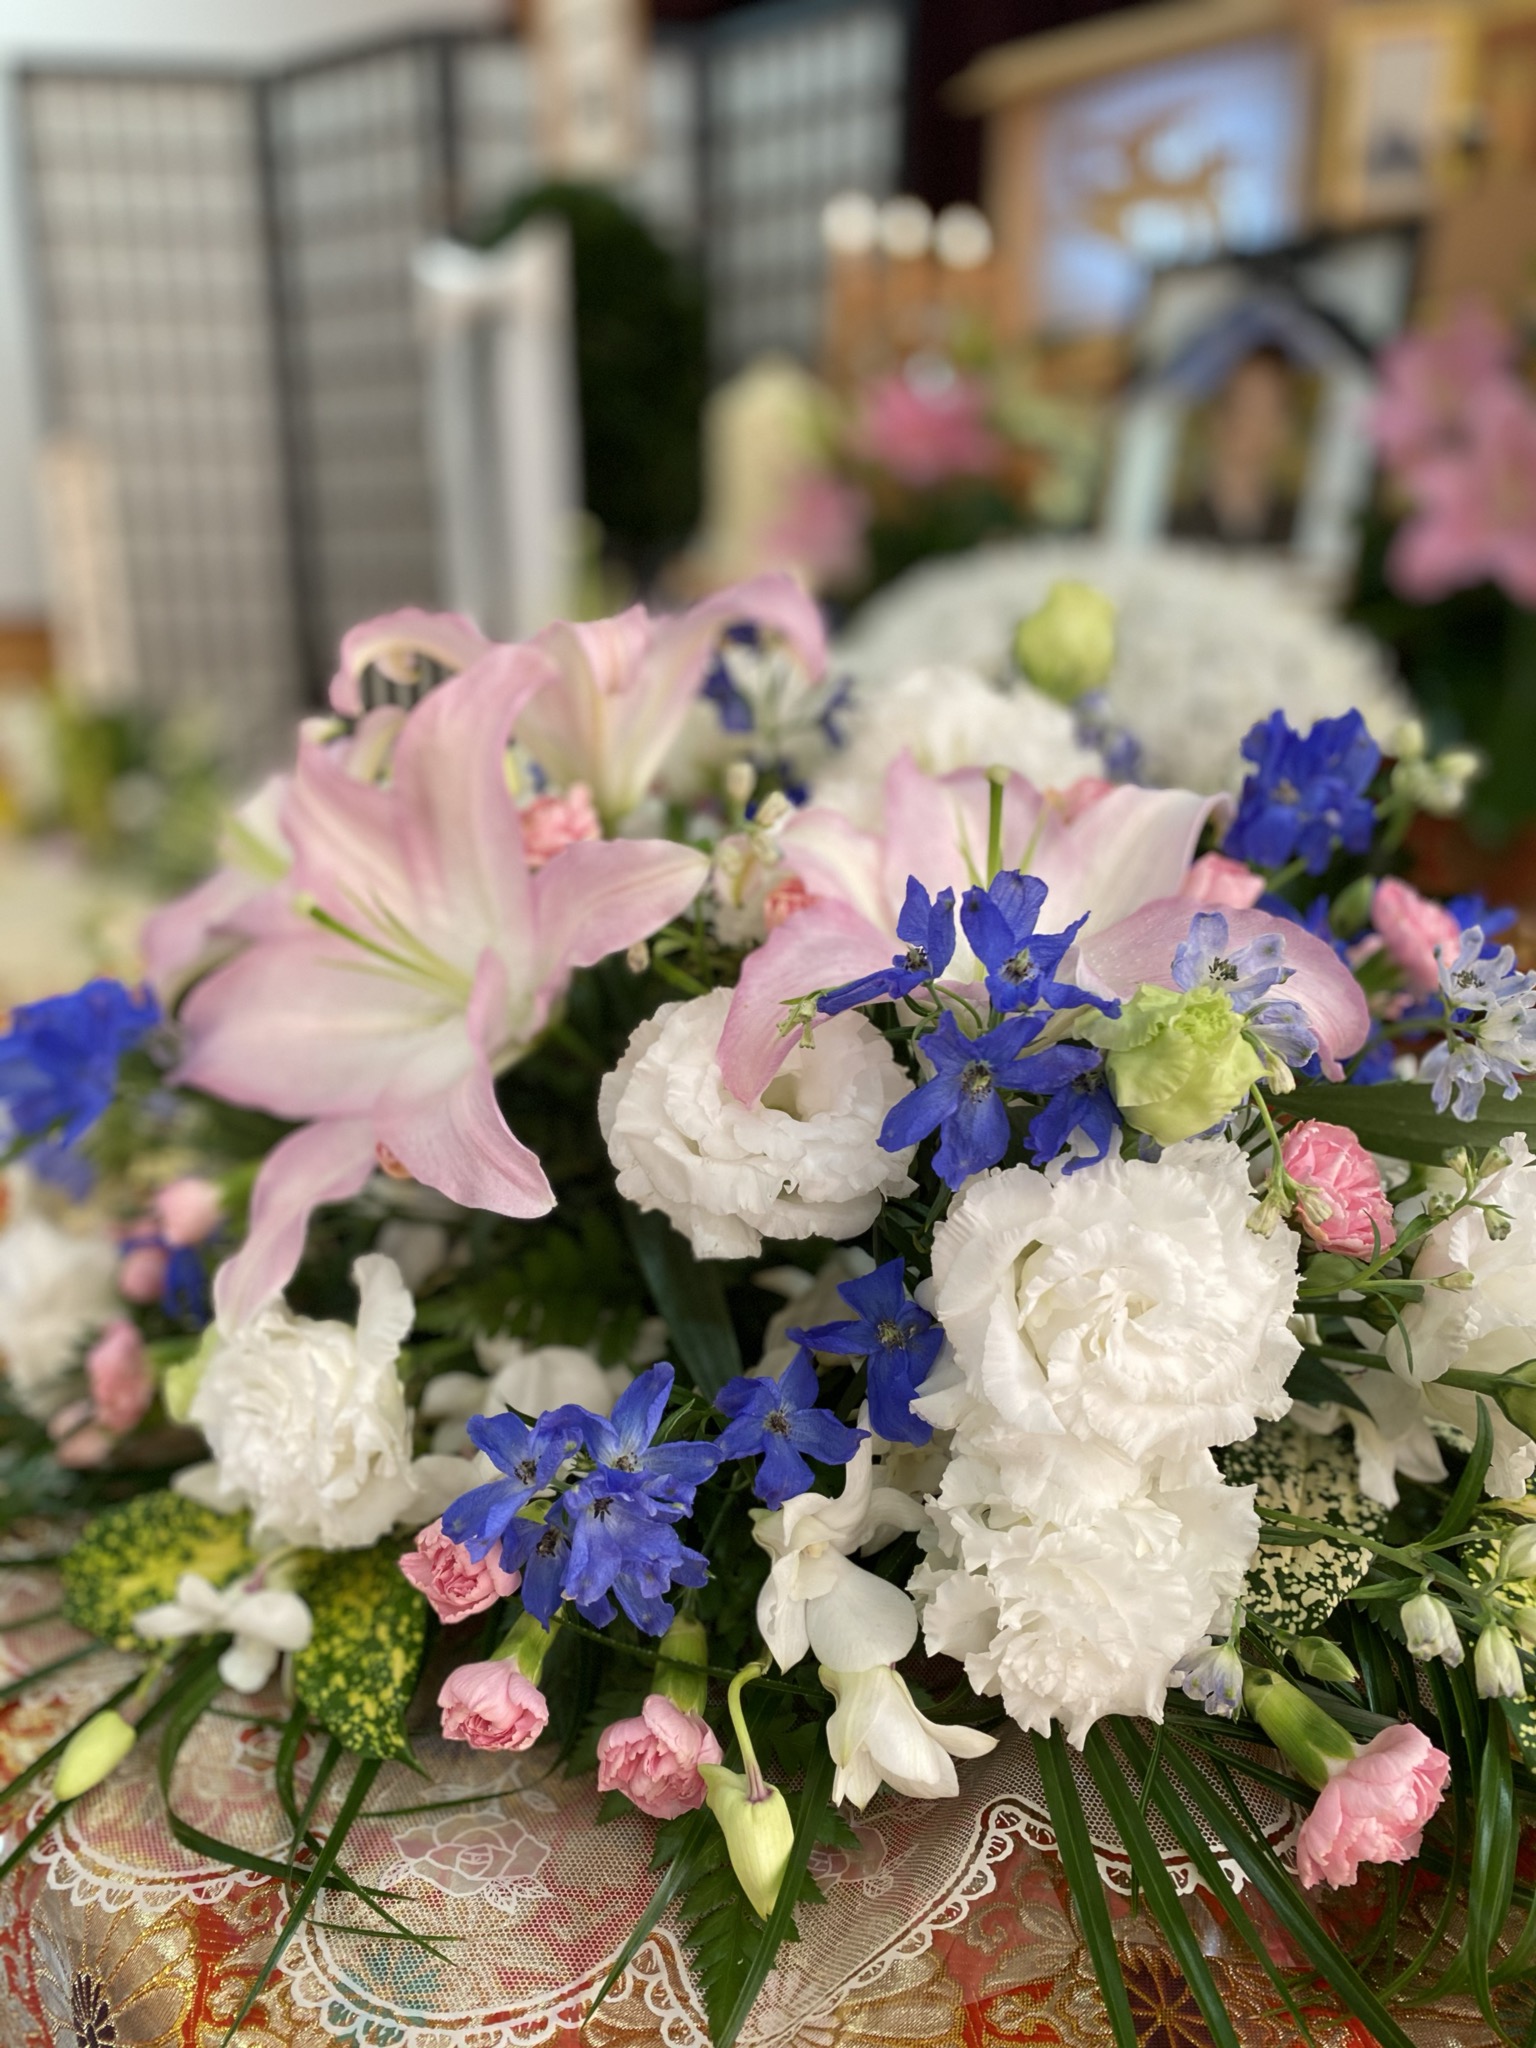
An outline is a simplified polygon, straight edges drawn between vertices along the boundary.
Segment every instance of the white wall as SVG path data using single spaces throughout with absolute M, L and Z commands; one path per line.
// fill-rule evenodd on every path
M 484 23 L 504 15 L 504 0 L 0 0 L 0 70 L 56 58 L 264 64 L 308 51 L 399 29 Z M 13 95 L 8 75 L 0 101 L 0 616 L 37 613 L 43 606 L 44 588 L 33 492 L 34 451 L 39 422 L 33 327 L 23 249 Z

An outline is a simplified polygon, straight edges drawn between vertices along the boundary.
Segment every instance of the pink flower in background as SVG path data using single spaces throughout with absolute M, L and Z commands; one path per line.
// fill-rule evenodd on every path
M 1380 388 L 1371 410 L 1371 430 L 1385 462 L 1402 469 L 1457 442 L 1463 430 L 1469 400 L 1491 383 L 1504 381 L 1512 363 L 1513 347 L 1510 329 L 1479 303 L 1465 303 L 1450 321 L 1431 331 L 1406 334 L 1386 348 L 1379 359 Z
M 856 455 L 884 469 L 902 483 L 919 490 L 957 477 L 986 475 L 996 470 L 1005 456 L 1004 445 L 986 422 L 987 396 L 978 384 L 957 375 L 945 381 L 916 380 L 897 370 L 878 380 L 865 391 L 851 444 Z
M 1255 905 L 1264 890 L 1264 880 L 1243 863 L 1216 852 L 1209 852 L 1199 857 L 1192 865 L 1181 887 L 1180 894 L 1208 907 L 1245 909 Z
M 92 1419 L 93 1411 L 91 1401 L 78 1401 L 59 1411 L 49 1420 L 47 1428 L 54 1447 L 53 1454 L 58 1464 L 67 1469 L 89 1469 L 101 1465 L 110 1456 L 115 1441 L 110 1432 Z
M 524 806 L 521 813 L 524 854 L 530 870 L 540 868 L 569 846 L 601 838 L 601 827 L 587 787 L 577 784 L 563 794 L 538 796 Z
M 430 612 L 410 607 L 359 623 L 345 634 L 340 645 L 338 668 L 331 681 L 329 695 L 332 708 L 343 717 L 358 717 L 365 711 L 361 680 L 368 669 L 375 668 L 385 681 L 406 691 L 467 670 L 492 650 L 493 643 L 463 614 Z
M 1445 905 L 1425 897 L 1398 877 L 1385 877 L 1377 884 L 1372 899 L 1371 922 L 1410 988 L 1415 994 L 1428 995 L 1438 987 L 1439 967 L 1435 948 L 1448 947 L 1453 954 L 1460 942 L 1461 926 Z
M 706 678 L 709 662 L 726 626 L 750 620 L 785 638 L 812 676 L 820 676 L 825 664 L 825 635 L 819 611 L 810 595 L 788 575 L 766 575 L 719 591 L 680 616 L 654 617 L 638 604 L 617 617 L 585 623 L 554 623 L 516 654 L 533 657 L 550 686 L 524 694 L 517 708 L 515 734 L 556 785 L 585 785 L 601 817 L 611 825 L 625 818 L 648 793 Z
M 835 589 L 858 581 L 867 570 L 866 537 L 871 510 L 868 497 L 861 489 L 821 470 L 809 470 L 797 477 L 781 514 L 763 537 L 762 552 L 766 564 L 799 572 L 817 590 Z
M 481 1612 L 517 1591 L 521 1574 L 504 1572 L 490 1552 L 477 1564 L 464 1546 L 445 1537 L 440 1519 L 418 1533 L 414 1550 L 398 1559 L 402 1574 L 426 1597 L 440 1621 L 451 1624 Z
M 1321 1121 L 1307 1121 L 1292 1128 L 1281 1142 L 1282 1167 L 1302 1192 L 1298 1210 L 1307 1235 L 1324 1250 L 1368 1258 L 1396 1241 L 1395 1221 L 1376 1162 L 1354 1134 L 1346 1128 Z
M 1340 1888 L 1355 1884 L 1361 1863 L 1403 1863 L 1419 1852 L 1424 1827 L 1442 1802 L 1451 1764 L 1418 1727 L 1404 1724 L 1386 1728 L 1336 1770 L 1303 1823 L 1297 1841 L 1297 1869 L 1303 1885 L 1309 1889 L 1323 1883 Z
M 685 1712 L 663 1694 L 648 1695 L 639 1716 L 613 1723 L 598 1737 L 598 1789 L 622 1791 L 641 1812 L 662 1821 L 699 1808 L 706 1798 L 706 1787 L 698 1768 L 700 1764 L 720 1764 L 723 1755 L 718 1741 L 701 1715 Z
M 307 735 L 282 818 L 295 858 L 289 889 L 311 912 L 258 940 L 199 984 L 182 1007 L 183 1083 L 301 1124 L 268 1155 L 254 1186 L 247 1243 L 216 1277 L 215 1298 L 221 1323 L 238 1326 L 283 1287 L 299 1261 L 311 1209 L 356 1194 L 385 1148 L 415 1179 L 465 1205 L 521 1218 L 546 1213 L 554 1200 L 537 1158 L 508 1130 L 496 1101 L 493 1078 L 532 1044 L 574 971 L 647 937 L 690 902 L 708 871 L 704 856 L 670 842 L 571 844 L 531 874 L 503 763 L 513 718 L 550 680 L 549 665 L 532 647 L 494 649 L 474 668 L 426 696 L 400 723 L 387 786 L 351 774 L 348 753 Z
M 86 1370 L 95 1421 L 118 1435 L 132 1429 L 148 1410 L 154 1395 L 154 1380 L 147 1361 L 143 1339 L 135 1324 L 123 1317 L 107 1323 L 86 1357 Z
M 157 1193 L 151 1204 L 152 1216 L 162 1242 L 174 1248 L 197 1246 L 211 1236 L 223 1220 L 224 1198 L 216 1183 L 198 1176 L 186 1176 L 168 1184 Z
M 164 1248 L 157 1243 L 137 1243 L 125 1252 L 118 1266 L 116 1278 L 118 1289 L 124 1300 L 137 1305 L 146 1305 L 160 1301 L 165 1288 L 169 1258 Z
M 1415 602 L 1431 602 L 1455 590 L 1486 580 L 1495 581 L 1518 604 L 1536 607 L 1536 400 L 1514 381 L 1501 380 L 1472 395 L 1466 409 L 1466 445 L 1422 458 L 1411 467 L 1403 479 L 1416 509 L 1394 539 L 1387 568 L 1395 587 Z
M 438 1695 L 444 1737 L 482 1750 L 521 1751 L 530 1748 L 546 1727 L 550 1715 L 543 1694 L 509 1659 L 462 1664 L 449 1674 Z

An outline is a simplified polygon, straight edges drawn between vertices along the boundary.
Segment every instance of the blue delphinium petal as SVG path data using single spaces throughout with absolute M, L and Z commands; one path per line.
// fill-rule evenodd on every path
M 101 977 L 68 994 L 17 1006 L 0 1041 L 0 1125 L 10 1137 L 47 1138 L 48 1148 L 39 1165 L 53 1164 L 56 1177 L 64 1177 L 76 1164 L 72 1150 L 99 1119 L 114 1098 L 121 1059 L 161 1021 L 157 1001 L 147 989 L 134 993 L 119 982 Z
M 442 1527 L 451 1540 L 462 1543 L 477 1561 L 503 1536 L 520 1509 L 551 1481 L 573 1446 L 564 1411 L 553 1411 L 532 1424 L 514 1413 L 473 1417 L 466 1426 L 471 1442 L 491 1459 L 505 1476 L 471 1490 L 453 1503 L 442 1515 Z
M 828 992 L 820 1002 L 821 1013 L 829 1017 L 871 1002 L 899 1000 L 942 973 L 952 960 L 955 944 L 953 889 L 946 888 L 934 899 L 915 877 L 909 877 L 903 908 L 897 923 L 897 934 L 905 943 L 906 951 L 893 957 L 892 965 Z
M 753 1456 L 760 1460 L 752 1488 L 757 1498 L 775 1510 L 787 1499 L 811 1488 L 815 1476 L 806 1460 L 809 1456 L 827 1464 L 847 1464 L 864 1435 L 816 1404 L 819 1387 L 802 1331 L 792 1330 L 788 1334 L 800 1348 L 779 1378 L 738 1376 L 718 1393 L 715 1405 L 728 1421 L 715 1446 L 722 1460 Z
M 1123 1120 L 1110 1092 L 1102 1058 L 1054 1092 L 1029 1123 L 1027 1137 L 1032 1159 L 1042 1167 L 1055 1158 L 1077 1133 L 1092 1149 L 1074 1156 L 1063 1169 L 1067 1174 L 1107 1158 Z
M 1321 874 L 1337 849 L 1363 854 L 1369 846 L 1376 818 L 1367 791 L 1379 765 L 1381 755 L 1360 714 L 1353 710 L 1338 718 L 1317 721 L 1304 738 L 1295 732 L 1280 711 L 1251 728 L 1241 750 L 1254 769 L 1244 782 L 1237 811 L 1223 843 L 1227 852 L 1263 868 L 1278 868 L 1299 857 L 1310 874 Z
M 966 892 L 961 909 L 961 923 L 971 947 L 987 969 L 986 988 L 995 1008 L 1007 1012 L 1042 1004 L 1051 1010 L 1091 1005 L 1110 1017 L 1119 1016 L 1120 1003 L 1055 979 L 1055 972 L 1086 920 L 1086 914 L 1058 933 L 1040 933 L 1035 928 L 1047 895 L 1046 885 L 1036 877 L 1015 871 L 1001 871 L 984 890 L 977 885 Z
M 656 1497 L 690 1505 L 696 1488 L 713 1473 L 719 1458 L 713 1445 L 699 1442 L 652 1443 L 662 1421 L 674 1382 L 674 1368 L 663 1360 L 640 1375 L 620 1397 L 610 1418 L 579 1410 L 581 1439 L 589 1455 L 599 1464 L 619 1472 L 640 1474 Z
M 863 1358 L 866 1362 L 870 1420 L 875 1433 L 889 1441 L 928 1442 L 932 1426 L 910 1411 L 911 1399 L 932 1368 L 943 1345 L 943 1332 L 931 1315 L 910 1299 L 906 1292 L 903 1261 L 898 1256 L 861 1277 L 839 1285 L 838 1294 L 856 1312 L 853 1319 L 816 1326 L 800 1333 L 807 1347 L 825 1355 Z

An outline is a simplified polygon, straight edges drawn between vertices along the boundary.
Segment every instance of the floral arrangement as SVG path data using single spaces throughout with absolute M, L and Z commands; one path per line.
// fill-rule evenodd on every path
M 150 992 L 103 982 L 14 1011 L 0 1046 L 12 1207 L 0 1237 L 6 1515 L 87 1513 L 58 1559 L 69 1618 L 143 1671 L 9 1787 L 50 1786 L 0 1875 L 139 1743 L 154 1739 L 174 1830 L 178 1750 L 224 1689 L 272 1700 L 293 1843 L 288 1865 L 214 1842 L 232 1864 L 287 1878 L 292 1908 L 246 2011 L 304 1915 L 344 1888 L 395 1938 L 433 1939 L 346 1871 L 345 1843 L 380 1769 L 424 1734 L 594 1772 L 609 1804 L 656 1821 L 657 1892 L 609 1974 L 614 1983 L 665 1912 L 683 1929 L 717 2044 L 734 2041 L 795 1918 L 818 1910 L 811 1858 L 875 1797 L 964 1798 L 964 1763 L 1008 1739 L 1033 1756 L 1117 2042 L 1135 2034 L 1084 1810 L 1093 1788 L 1217 2042 L 1237 2037 L 1151 1831 L 1173 1838 L 1293 2015 L 1324 1979 L 1384 2048 L 1407 2048 L 1387 1992 L 1448 1983 L 1503 2026 L 1536 1928 L 1515 1845 L 1536 1784 L 1529 1683 L 1536 1646 L 1536 1161 L 1528 1147 L 1536 994 L 1482 904 L 1430 902 L 1392 864 L 1433 762 L 1384 758 L 1359 715 L 1253 726 L 1238 801 L 1091 774 L 1043 788 L 987 753 L 935 773 L 903 747 L 860 787 L 843 762 L 819 614 L 794 583 L 766 576 L 670 619 L 641 611 L 492 646 L 464 620 L 404 612 L 348 634 L 325 716 L 232 835 L 240 857 L 149 925 Z M 1103 599 L 1063 588 L 1021 630 L 1031 674 L 1062 693 L 1098 684 L 1116 649 Z M 1364 1886 L 1378 1926 L 1423 1884 L 1444 1901 L 1419 1961 L 1391 1985 L 1321 1890 Z M 292 1757 L 310 1729 L 351 1781 L 325 1836 L 293 1789 Z M 1255 1782 L 1295 1803 L 1294 1872 L 1249 1811 Z

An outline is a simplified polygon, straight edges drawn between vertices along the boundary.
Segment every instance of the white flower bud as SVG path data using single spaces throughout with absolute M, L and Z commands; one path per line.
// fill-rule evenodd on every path
M 56 1767 L 53 1788 L 55 1801 L 74 1800 L 106 1779 L 130 1753 L 136 1741 L 136 1730 L 114 1709 L 102 1709 L 78 1728 L 67 1744 Z
M 1459 1666 L 1464 1660 L 1464 1647 L 1453 1618 L 1445 1603 L 1426 1591 L 1405 1603 L 1399 1614 L 1410 1654 L 1419 1661 L 1426 1662 L 1438 1658 L 1451 1667 Z
M 757 770 L 748 760 L 737 760 L 730 763 L 726 769 L 724 778 L 726 794 L 736 805 L 745 805 L 751 797 L 757 781 Z
M 1527 1524 L 1506 1537 L 1501 1548 L 1499 1570 L 1500 1577 L 1506 1580 L 1536 1577 L 1536 1525 Z
M 1483 1629 L 1476 1645 L 1474 1663 L 1477 1693 L 1484 1698 L 1522 1698 L 1526 1694 L 1520 1655 L 1508 1630 L 1497 1623 Z
M 648 943 L 642 940 L 634 943 L 627 949 L 625 957 L 626 966 L 631 973 L 638 975 L 647 971 L 650 964 L 650 951 Z
M 1522 1643 L 1529 1649 L 1536 1650 L 1536 1607 L 1524 1606 L 1508 1610 L 1508 1623 Z

